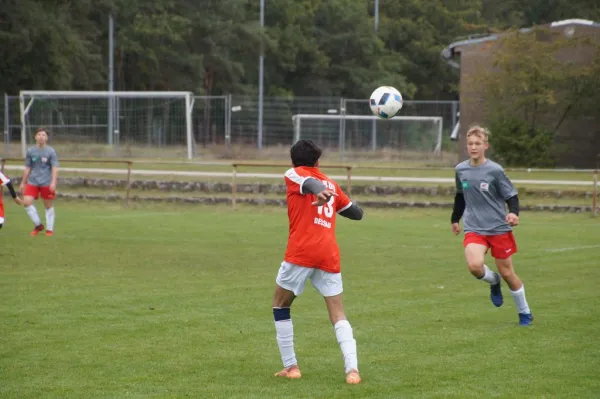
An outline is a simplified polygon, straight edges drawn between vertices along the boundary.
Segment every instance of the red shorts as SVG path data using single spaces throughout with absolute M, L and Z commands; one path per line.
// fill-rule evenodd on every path
M 497 259 L 505 259 L 516 253 L 517 253 L 517 247 L 513 232 L 508 232 L 497 235 L 482 235 L 471 232 L 465 234 L 463 243 L 465 247 L 469 244 L 472 243 L 483 245 L 491 249 L 491 255 Z
M 24 191 L 24 195 L 33 197 L 37 200 L 41 193 L 41 198 L 50 200 L 55 198 L 56 194 L 55 192 L 50 190 L 49 186 L 35 186 L 27 183 Z

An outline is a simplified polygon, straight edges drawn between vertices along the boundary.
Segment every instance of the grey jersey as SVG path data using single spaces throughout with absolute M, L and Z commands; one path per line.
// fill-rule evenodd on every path
M 36 186 L 47 186 L 51 184 L 52 171 L 52 167 L 58 167 L 59 164 L 56 152 L 52 147 L 48 146 L 41 148 L 36 146 L 28 149 L 25 162 L 25 166 L 31 168 L 31 171 L 28 178 L 27 183 Z
M 506 200 L 518 194 L 516 190 L 500 165 L 490 160 L 486 160 L 481 166 L 471 166 L 469 159 L 457 165 L 455 169 L 456 175 L 456 188 L 458 193 L 463 193 L 466 205 L 463 220 L 465 232 L 472 232 L 483 235 L 495 235 L 511 231 L 511 227 L 506 222 Z

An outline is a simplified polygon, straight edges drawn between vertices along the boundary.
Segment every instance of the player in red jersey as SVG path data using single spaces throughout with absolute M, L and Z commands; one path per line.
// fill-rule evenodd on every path
M 290 308 L 294 299 L 303 292 L 306 281 L 310 279 L 313 286 L 324 297 L 330 320 L 334 327 L 335 334 L 341 349 L 345 365 L 346 383 L 357 384 L 361 381 L 358 371 L 357 350 L 352 328 L 345 315 L 342 302 L 342 279 L 340 269 L 340 256 L 335 234 L 336 214 L 355 220 L 362 220 L 363 210 L 352 202 L 340 188 L 338 184 L 330 179 L 319 170 L 317 163 L 323 151 L 310 140 L 301 140 L 292 146 L 290 153 L 293 167 L 285 173 L 286 193 L 288 207 L 289 235 L 286 252 L 278 273 L 273 301 L 273 309 L 276 331 L 276 336 L 284 368 L 274 375 L 289 378 L 300 378 L 301 376 L 294 350 L 293 329 Z
M 1 186 L 5 186 L 8 188 L 11 195 L 16 204 L 21 205 L 23 204 L 22 200 L 18 197 L 10 179 L 7 176 L 0 172 L 0 182 Z M 0 228 L 2 228 L 5 220 L 4 208 L 3 199 L 3 189 L 0 193 Z

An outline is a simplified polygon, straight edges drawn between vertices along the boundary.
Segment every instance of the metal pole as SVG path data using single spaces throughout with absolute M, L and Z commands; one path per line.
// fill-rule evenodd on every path
M 4 135 L 5 149 L 4 153 L 7 158 L 9 156 L 10 134 L 10 123 L 9 119 L 10 115 L 9 108 L 9 97 L 7 93 L 5 93 L 4 96 Z
M 257 141 L 258 149 L 261 150 L 262 148 L 263 132 L 263 96 L 264 74 L 264 45 L 265 44 L 261 43 L 261 54 L 259 58 L 259 88 L 258 111 L 258 134 Z M 260 0 L 260 22 L 261 28 L 264 28 L 264 6 L 265 8 L 264 0 Z
M 341 115 L 340 121 L 339 136 L 338 141 L 339 139 L 339 144 L 340 160 L 344 160 L 345 137 L 345 126 L 346 104 L 346 99 L 342 97 L 340 100 L 340 117 Z
M 26 112 L 24 101 L 24 97 L 23 93 L 20 93 L 19 96 L 20 115 L 21 129 L 21 154 L 24 159 L 27 153 L 26 127 L 26 121 L 25 110 Z M 34 100 L 32 99 L 30 102 Z
M 379 22 L 379 0 L 375 0 L 374 7 L 374 17 L 375 23 L 374 28 L 375 26 L 375 32 L 378 32 Z
M 453 101 L 451 104 L 451 119 L 452 123 L 451 128 L 453 130 L 456 125 L 457 121 L 457 117 L 458 109 L 457 101 Z
M 114 22 L 112 14 L 109 14 L 109 51 L 108 57 L 109 61 L 108 68 L 109 75 L 108 80 L 108 91 L 111 92 L 114 90 Z M 113 127 L 114 119 L 114 99 L 112 96 L 108 98 L 108 130 L 107 135 L 108 141 L 108 145 L 112 145 L 113 143 L 114 125 Z

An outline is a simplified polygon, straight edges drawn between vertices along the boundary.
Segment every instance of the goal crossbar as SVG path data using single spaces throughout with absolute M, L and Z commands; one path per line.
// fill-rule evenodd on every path
M 297 114 L 292 116 L 292 120 L 294 128 L 294 142 L 300 140 L 301 119 L 310 120 L 361 120 L 386 121 L 386 120 L 373 115 L 322 114 Z M 387 120 L 388 121 L 400 120 L 405 121 L 432 121 L 438 128 L 436 146 L 434 150 L 435 155 L 441 153 L 442 140 L 443 136 L 443 117 L 427 116 L 396 116 Z M 343 139 L 342 134 L 343 129 L 340 129 L 340 147 Z
M 47 91 L 25 90 L 20 92 L 20 96 L 27 96 L 36 98 L 53 98 L 57 99 L 74 98 L 91 98 L 89 97 L 104 98 L 116 97 L 125 98 L 167 98 L 193 96 L 193 92 L 181 91 L 98 91 Z
M 185 101 L 185 109 L 187 152 L 188 159 L 193 159 L 193 142 L 192 119 L 192 112 L 194 104 L 194 93 L 187 91 L 55 91 L 33 90 L 23 90 L 19 92 L 19 97 L 21 130 L 22 156 L 25 157 L 27 150 L 26 117 L 36 99 L 71 99 L 94 98 L 108 99 L 112 102 L 108 109 L 108 115 L 109 124 L 113 122 L 115 110 L 113 105 L 114 99 L 154 98 L 157 99 L 180 98 Z M 112 133 L 112 128 L 109 126 L 109 138 Z

